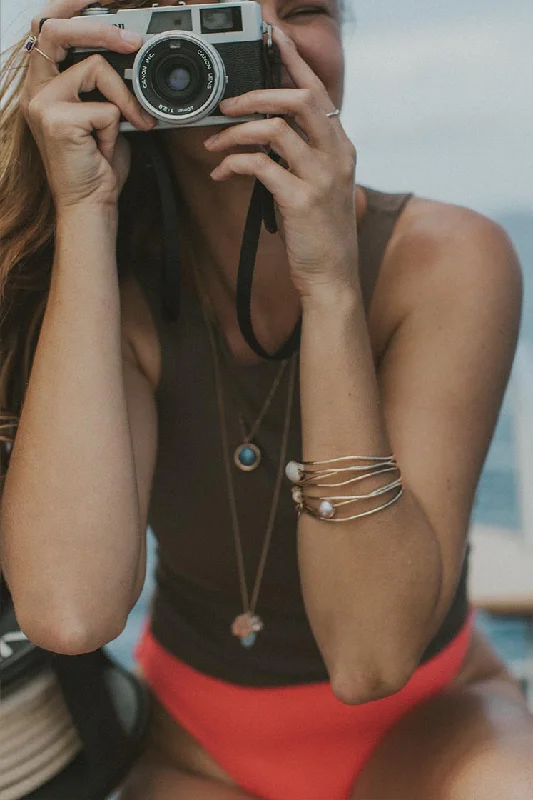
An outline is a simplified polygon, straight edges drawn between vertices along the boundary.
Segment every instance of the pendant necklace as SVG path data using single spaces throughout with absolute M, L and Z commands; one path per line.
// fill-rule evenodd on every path
M 241 413 L 237 411 L 239 423 L 241 429 L 242 441 L 235 449 L 233 455 L 234 464 L 240 470 L 246 472 L 254 471 L 258 467 L 261 462 L 262 454 L 260 447 L 253 440 L 257 434 L 260 426 L 278 388 L 288 364 L 288 360 L 284 360 L 281 364 L 276 376 L 257 418 L 253 424 L 248 434 L 246 432 L 245 422 Z M 234 384 L 238 384 L 229 358 L 229 354 L 224 353 L 226 349 L 222 344 L 220 348 L 226 357 L 227 365 L 228 369 L 232 374 Z M 236 409 L 238 404 L 233 397 Z
M 239 638 L 243 647 L 249 648 L 255 643 L 257 635 L 264 627 L 264 623 L 256 613 L 258 598 L 272 536 L 284 471 L 290 428 L 291 413 L 294 402 L 294 395 L 297 361 L 297 351 L 284 365 L 290 362 L 286 407 L 277 473 L 273 493 L 259 564 L 251 596 L 249 595 L 246 578 L 243 552 L 230 456 L 230 450 L 220 364 L 214 327 L 206 306 L 208 302 L 207 295 L 203 292 L 198 271 L 194 262 L 194 273 L 213 358 L 213 367 L 219 416 L 224 465 L 230 509 L 243 612 L 235 617 L 231 625 L 232 634 Z M 262 410 L 259 421 L 261 421 L 283 374 L 281 369 L 277 377 Z M 256 422 L 243 445 L 239 446 L 235 452 L 244 447 L 249 447 L 253 432 L 257 430 L 259 423 Z

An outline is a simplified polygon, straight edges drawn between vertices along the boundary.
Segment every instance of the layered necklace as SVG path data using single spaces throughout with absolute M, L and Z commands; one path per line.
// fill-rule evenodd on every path
M 286 404 L 277 471 L 267 523 L 256 576 L 251 595 L 248 591 L 231 459 L 232 450 L 230 446 L 226 418 L 226 409 L 213 312 L 206 293 L 203 289 L 197 267 L 193 260 L 193 269 L 212 354 L 215 385 L 220 423 L 221 440 L 237 565 L 242 606 L 243 610 L 232 622 L 231 630 L 244 647 L 250 647 L 255 643 L 257 635 L 264 627 L 264 623 L 256 613 L 258 599 L 274 527 L 286 459 L 292 409 L 293 405 L 297 364 L 297 352 L 284 361 L 277 373 L 259 414 L 247 435 L 241 414 L 239 418 L 243 440 L 233 451 L 233 464 L 241 471 L 248 472 L 256 469 L 261 461 L 261 450 L 252 440 L 256 435 L 281 381 L 285 370 L 289 367 Z
M 253 441 L 255 437 L 275 395 L 289 362 L 290 361 L 286 360 L 282 362 L 257 418 L 247 434 L 246 428 L 242 413 L 238 409 L 237 402 L 234 400 L 242 436 L 242 443 L 237 446 L 233 453 L 234 464 L 240 471 L 250 472 L 255 470 L 261 462 L 262 456 L 261 450 L 257 443 Z M 238 382 L 234 374 L 232 365 L 228 357 L 226 361 L 228 369 L 232 374 L 233 383 L 236 385 Z

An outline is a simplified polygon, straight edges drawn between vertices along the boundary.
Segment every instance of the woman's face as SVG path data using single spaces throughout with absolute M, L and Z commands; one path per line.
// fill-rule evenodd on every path
M 300 55 L 322 81 L 335 107 L 341 107 L 344 84 L 344 57 L 342 47 L 339 0 L 259 0 L 262 10 L 263 19 L 278 27 L 293 40 Z M 202 133 L 201 140 L 215 132 L 212 126 L 202 128 L 191 128 L 172 131 L 180 134 L 180 146 L 188 150 L 186 140 L 198 139 L 198 132 Z M 293 88 L 294 84 L 285 69 L 282 69 L 282 88 Z M 160 0 L 160 5 L 172 6 L 178 4 L 173 0 Z M 197 0 L 192 0 L 186 4 L 197 4 Z

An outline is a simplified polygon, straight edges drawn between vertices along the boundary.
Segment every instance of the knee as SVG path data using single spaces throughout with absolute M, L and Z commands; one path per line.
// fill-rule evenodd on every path
M 527 747 L 528 753 L 518 750 L 511 752 L 501 752 L 496 753 L 484 752 L 470 761 L 468 765 L 461 769 L 451 781 L 450 791 L 445 794 L 451 800 L 510 800 L 533 800 L 533 740 Z

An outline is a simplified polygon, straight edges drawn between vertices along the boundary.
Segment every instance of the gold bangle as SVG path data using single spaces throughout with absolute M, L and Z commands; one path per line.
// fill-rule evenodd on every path
M 306 513 L 324 521 L 345 522 L 373 514 L 397 502 L 403 491 L 401 472 L 394 455 L 377 457 L 347 456 L 319 461 L 290 462 L 286 468 L 286 474 L 293 483 L 292 496 L 299 514 Z M 365 493 L 353 495 L 308 494 L 309 489 L 316 487 L 321 489 L 343 487 L 380 475 L 396 471 L 398 477 L 384 485 Z M 394 490 L 398 490 L 391 500 L 375 508 L 347 517 L 336 517 L 337 509 L 384 495 Z M 336 482 L 331 480 L 339 476 L 344 477 L 349 472 L 351 477 Z
M 322 521 L 332 523 L 341 523 L 350 521 L 374 514 L 388 507 L 397 502 L 403 493 L 403 487 L 400 487 L 396 495 L 390 500 L 376 508 L 347 517 L 338 518 L 334 516 L 328 516 L 315 509 L 303 502 L 297 505 L 298 514 L 305 513 Z

